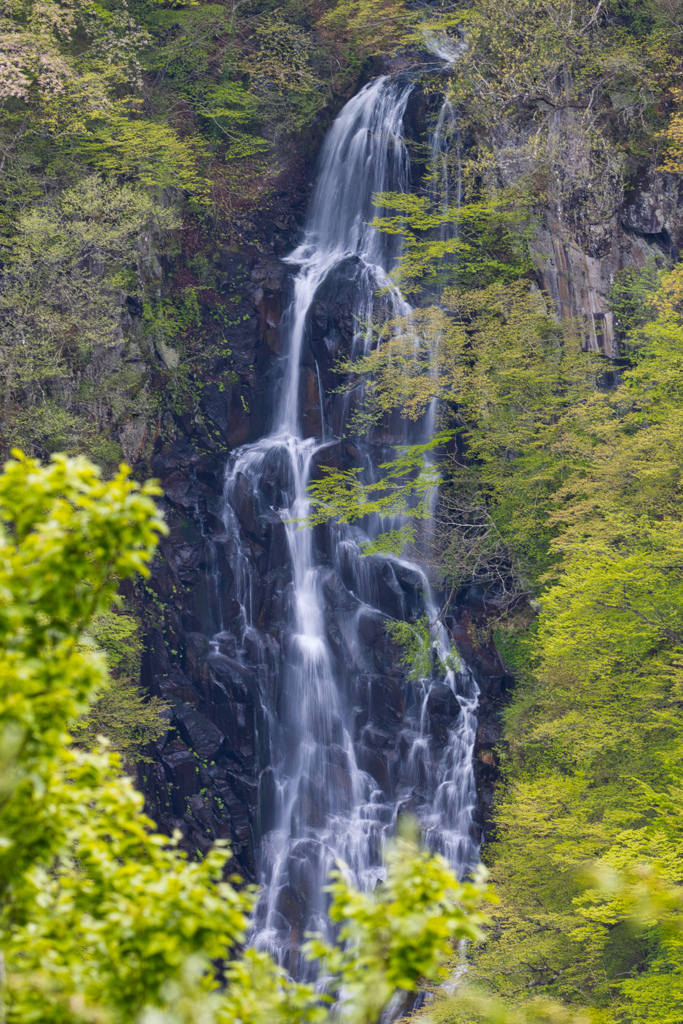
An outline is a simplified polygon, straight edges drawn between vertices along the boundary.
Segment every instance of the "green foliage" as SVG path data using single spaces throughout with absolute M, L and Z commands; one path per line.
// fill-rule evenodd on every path
M 527 614 L 509 615 L 493 630 L 492 638 L 507 667 L 518 679 L 522 677 L 528 678 L 533 669 L 534 653 L 534 645 L 537 633 L 538 621 L 531 608 Z M 536 609 L 541 607 L 534 601 Z
M 309 492 L 313 509 L 306 522 L 312 525 L 325 522 L 334 517 L 341 522 L 349 522 L 373 514 L 388 517 L 407 515 L 417 520 L 428 518 L 430 513 L 429 499 L 440 480 L 439 473 L 427 459 L 435 449 L 447 439 L 448 434 L 437 434 L 432 440 L 424 444 L 400 448 L 395 459 L 378 467 L 384 472 L 381 480 L 365 484 L 361 482 L 362 469 L 356 468 L 341 471 L 321 465 L 321 478 L 310 483 Z M 410 535 L 405 532 L 399 535 L 400 540 L 407 540 Z
M 509 113 L 513 104 L 519 104 L 522 116 L 535 113 L 541 116 L 564 100 L 573 100 L 579 109 L 586 109 L 596 79 L 606 95 L 622 92 L 618 102 L 625 126 L 630 118 L 652 112 L 655 96 L 655 74 L 671 68 L 669 59 L 679 42 L 665 26 L 675 7 L 664 0 L 602 3 L 586 0 L 572 4 L 564 0 L 549 0 L 541 6 L 529 0 L 504 0 L 503 5 L 481 0 L 465 12 L 469 44 L 462 62 L 463 91 L 474 90 L 482 116 Z M 476 78 L 475 60 L 485 63 Z M 564 75 L 564 85 L 557 82 Z
M 406 548 L 412 545 L 416 537 L 416 529 L 414 523 L 409 522 L 396 529 L 389 530 L 379 534 L 375 539 L 361 542 L 362 551 L 364 555 L 378 554 L 399 556 Z
M 482 194 L 481 182 L 471 183 L 466 201 L 450 207 L 423 195 L 382 193 L 375 196 L 375 201 L 385 212 L 372 223 L 384 233 L 401 234 L 403 245 L 397 268 L 391 276 L 408 295 L 432 287 L 456 282 L 462 287 L 479 287 L 494 283 L 514 282 L 532 267 L 527 244 L 534 227 L 531 217 L 531 195 L 519 185 L 494 189 Z
M 249 77 L 253 96 L 258 106 L 259 117 L 268 136 L 274 138 L 297 131 L 311 122 L 327 98 L 326 84 L 320 75 L 320 43 L 301 26 L 295 26 L 278 12 L 259 18 L 252 24 L 247 53 L 242 62 L 242 69 Z
M 606 1024 L 606 1018 L 593 1015 L 589 1016 L 583 1011 L 565 1007 L 556 1001 L 541 997 L 533 998 L 521 1005 L 512 1005 L 507 1001 L 484 996 L 474 988 L 463 986 L 456 997 L 440 990 L 429 1006 L 429 1020 L 437 1024 L 590 1024 Z
M 219 841 L 201 861 L 189 862 L 142 812 L 143 799 L 121 775 L 118 755 L 77 750 L 67 732 L 107 683 L 106 659 L 86 638 L 87 630 L 110 648 L 110 660 L 119 671 L 132 669 L 136 656 L 135 623 L 109 612 L 119 580 L 147 570 L 164 525 L 155 508 L 156 486 L 134 484 L 125 466 L 109 484 L 87 460 L 56 456 L 48 467 L 17 453 L 0 476 L 0 744 L 2 771 L 0 790 L 0 949 L 3 959 L 1 994 L 7 1024 L 47 1021 L 61 1024 L 150 1022 L 222 1024 L 318 1024 L 331 1019 L 326 1000 L 312 985 L 295 984 L 263 954 L 253 950 L 230 960 L 245 938 L 255 894 L 250 887 L 239 891 L 224 877 L 230 851 Z M 403 838 L 389 851 L 386 882 L 372 894 L 357 893 L 337 875 L 332 887 L 331 913 L 348 945 L 331 949 L 315 937 L 308 954 L 324 957 L 332 988 L 344 995 L 342 1013 L 354 1021 L 375 1021 L 397 989 L 412 993 L 424 979 L 435 979 L 455 940 L 481 936 L 483 879 L 460 884 L 443 858 L 421 851 L 413 838 Z
M 332 48 L 340 66 L 334 84 L 340 88 L 351 78 L 356 76 L 369 57 L 378 54 L 393 54 L 400 48 L 420 40 L 422 24 L 426 18 L 423 10 L 413 10 L 402 0 L 337 0 L 336 4 L 323 14 L 320 20 L 321 29 L 331 37 Z
M 429 620 L 426 616 L 414 622 L 392 621 L 387 624 L 386 628 L 393 641 L 401 647 L 405 663 L 408 668 L 408 678 L 415 682 L 430 677 L 435 667 L 432 662 L 432 640 Z
M 332 894 L 331 919 L 341 925 L 339 936 L 342 945 L 331 947 L 318 938 L 309 943 L 309 953 L 321 959 L 324 969 L 338 980 L 344 993 L 343 1018 L 356 1024 L 370 1024 L 380 1018 L 383 1009 L 396 993 L 417 992 L 426 979 L 436 980 L 444 963 L 444 952 L 455 939 L 480 940 L 486 919 L 478 909 L 481 898 L 481 874 L 475 882 L 457 883 L 445 858 L 418 849 L 415 839 L 400 838 L 387 852 L 387 878 L 372 894 L 350 890 L 342 869 L 333 873 L 329 889 Z
M 87 749 L 95 748 L 103 735 L 120 756 L 125 767 L 131 771 L 137 762 L 152 762 L 145 752 L 146 745 L 160 736 L 168 729 L 162 714 L 168 706 L 154 696 L 146 699 L 138 684 L 143 645 L 140 620 L 130 614 L 120 614 L 110 611 L 93 618 L 87 633 L 106 655 L 109 678 L 84 716 L 78 719 L 70 729 L 75 742 Z
M 208 93 L 198 108 L 199 114 L 214 124 L 220 133 L 229 139 L 227 154 L 230 159 L 243 159 L 268 152 L 270 148 L 268 141 L 260 137 L 255 127 L 258 123 L 259 103 L 255 94 L 236 82 L 228 81 L 218 85 Z
M 197 164 L 203 154 L 201 143 L 196 140 L 188 141 L 178 138 L 168 125 L 145 121 L 130 120 L 122 116 L 108 116 L 101 124 L 95 124 L 79 144 L 78 149 L 85 162 L 103 175 L 118 177 L 123 176 L 151 189 L 182 189 L 207 201 L 211 183 L 200 175 Z
M 109 611 L 98 616 L 92 620 L 88 632 L 98 646 L 106 653 L 107 665 L 110 675 L 123 675 L 134 677 L 139 676 L 143 645 L 140 620 L 132 614 Z
M 448 655 L 446 663 L 442 660 L 432 633 L 432 625 L 426 616 L 413 622 L 391 621 L 387 623 L 386 628 L 393 641 L 401 648 L 405 663 L 408 669 L 407 678 L 414 682 L 431 677 L 436 672 L 444 673 L 448 668 L 458 672 L 461 667 L 457 654 Z
M 155 0 L 131 0 L 131 4 L 25 0 L 5 5 L 0 22 L 0 243 L 3 259 L 0 362 L 4 386 L 0 395 L 0 444 L 7 455 L 14 444 L 41 458 L 56 450 L 90 453 L 112 471 L 123 456 L 133 464 L 147 454 L 148 439 L 166 412 L 195 412 L 202 374 L 197 353 L 206 351 L 207 310 L 187 324 L 172 275 L 180 269 L 185 298 L 193 294 L 185 273 L 198 238 L 203 249 L 222 251 L 242 232 L 247 206 L 267 203 L 296 133 L 308 130 L 322 106 L 337 104 L 331 80 L 340 75 L 346 89 L 360 68 L 351 71 L 343 52 L 362 33 L 362 26 L 321 25 L 325 11 L 307 0 L 276 9 L 264 0 L 228 5 L 200 1 L 168 6 Z M 214 273 L 208 305 L 217 305 Z M 140 311 L 146 328 L 140 339 Z M 194 240 L 182 249 L 180 238 Z
M 590 246 L 599 228 L 624 199 L 626 188 L 660 149 L 659 134 L 668 124 L 661 98 L 667 87 L 679 85 L 676 75 L 681 52 L 678 5 L 667 0 L 546 0 L 479 0 L 459 5 L 465 29 L 464 44 L 452 72 L 450 96 L 466 131 L 489 141 L 477 153 L 478 174 L 491 183 L 527 181 L 537 207 L 562 211 L 562 222 L 582 245 Z M 676 153 L 674 121 L 670 147 Z
M 59 823 L 51 822 L 52 806 L 44 791 L 48 774 L 51 778 L 63 753 L 67 724 L 86 710 L 90 694 L 106 679 L 103 658 L 93 651 L 82 651 L 76 641 L 93 616 L 111 604 L 118 579 L 145 571 L 159 533 L 166 528 L 157 516 L 152 498 L 158 489 L 132 484 L 125 469 L 109 484 L 102 483 L 96 470 L 88 462 L 57 457 L 47 469 L 19 455 L 0 477 L 0 518 L 3 524 L 1 635 L 2 722 L 0 734 L 8 761 L 2 810 L 3 851 L 0 869 L 6 887 L 12 875 L 43 856 Z
M 102 737 L 109 741 L 111 748 L 119 754 L 124 768 L 132 773 L 138 763 L 154 761 L 145 751 L 147 745 L 165 733 L 168 727 L 161 715 L 166 706 L 157 697 L 145 698 L 139 686 L 129 677 L 124 676 L 112 680 L 103 688 L 85 716 L 77 721 L 71 730 L 75 742 L 86 749 L 98 746 Z
M 608 297 L 611 310 L 614 316 L 616 329 L 635 336 L 635 331 L 654 318 L 655 312 L 653 300 L 658 278 L 656 265 L 653 259 L 642 268 L 627 267 L 618 272 L 611 286 Z
M 5 245 L 6 279 L 0 302 L 2 329 L 0 360 L 4 384 L 2 427 L 6 447 L 19 443 L 41 453 L 59 446 L 75 451 L 86 449 L 101 429 L 147 411 L 147 401 L 143 388 L 143 367 L 133 359 L 125 360 L 121 336 L 122 290 L 138 291 L 131 265 L 144 262 L 139 239 L 144 231 L 156 236 L 177 226 L 175 211 L 161 208 L 144 190 L 130 185 L 115 185 L 90 174 L 73 187 L 48 198 L 18 217 L 15 236 Z M 112 451 L 112 462 L 120 457 L 120 449 Z
M 323 476 L 309 487 L 314 503 L 313 522 L 337 516 L 343 522 L 374 513 L 384 516 L 404 515 L 418 520 L 431 514 L 433 488 L 443 481 L 436 517 L 438 529 L 433 558 L 452 587 L 473 581 L 500 589 L 511 598 L 528 591 L 557 558 L 549 545 L 559 526 L 548 517 L 556 493 L 571 473 L 582 466 L 593 443 L 590 424 L 575 414 L 596 392 L 599 369 L 596 359 L 581 351 L 577 338 L 550 315 L 544 297 L 524 280 L 506 286 L 497 284 L 475 291 L 446 290 L 440 307 L 428 307 L 383 327 L 380 344 L 367 355 L 341 365 L 351 390 L 362 380 L 366 414 L 376 421 L 398 407 L 407 418 L 418 420 L 435 400 L 445 404 L 442 421 L 452 429 L 437 434 L 431 444 L 406 449 L 396 461 L 385 465 L 383 477 L 364 486 L 360 468 L 339 472 L 323 468 Z M 463 455 L 427 463 L 455 430 Z M 425 468 L 416 474 L 421 459 Z
M 534 634 L 517 633 L 512 648 L 512 668 L 521 669 L 517 692 L 507 715 L 506 784 L 498 799 L 496 848 L 491 852 L 500 895 L 499 932 L 475 957 L 474 977 L 509 1000 L 522 1000 L 531 988 L 571 1003 L 595 1007 L 600 1021 L 674 1021 L 680 1018 L 683 1002 L 680 925 L 673 920 L 683 884 L 680 868 L 681 821 L 674 794 L 680 791 L 683 735 L 680 724 L 683 610 L 680 504 L 683 425 L 680 412 L 683 329 L 674 279 L 665 279 L 662 293 L 646 297 L 647 308 L 663 310 L 657 319 L 637 327 L 638 361 L 615 391 L 596 394 L 573 413 L 590 445 L 582 449 L 582 462 L 557 490 L 548 518 L 558 532 L 551 543 L 558 560 L 552 577 L 539 587 L 540 614 Z M 672 895 L 671 908 L 662 907 L 644 882 L 643 863 Z M 617 872 L 632 881 L 606 888 L 582 869 L 597 861 L 601 879 Z M 631 912 L 640 899 L 642 913 L 634 924 Z

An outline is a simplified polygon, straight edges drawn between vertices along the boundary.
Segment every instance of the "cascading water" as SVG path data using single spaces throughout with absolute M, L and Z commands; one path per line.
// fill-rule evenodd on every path
M 460 173 L 461 142 L 454 108 L 449 98 L 445 97 L 440 109 L 435 129 L 432 135 L 431 154 L 434 179 L 434 190 L 442 211 L 445 215 L 453 202 L 459 210 L 462 200 L 462 183 Z M 455 164 L 458 170 L 454 188 L 452 188 L 450 166 L 451 150 L 455 150 Z M 456 227 L 446 221 L 440 225 L 441 238 L 445 240 Z
M 270 950 L 294 975 L 305 973 L 297 952 L 306 931 L 327 931 L 324 885 L 337 860 L 345 862 L 357 883 L 369 887 L 381 876 L 381 844 L 403 809 L 419 817 L 430 845 L 442 851 L 462 874 L 476 861 L 478 846 L 472 817 L 476 799 L 471 761 L 476 723 L 477 688 L 468 671 L 451 669 L 400 689 L 383 659 L 388 618 L 438 617 L 425 574 L 416 565 L 397 558 L 361 555 L 360 529 L 328 527 L 323 556 L 314 545 L 313 531 L 298 526 L 308 510 L 306 490 L 318 454 L 329 445 L 321 407 L 322 438 L 304 437 L 301 427 L 301 371 L 311 309 L 321 288 L 342 279 L 352 282 L 352 311 L 358 325 L 350 351 L 364 350 L 371 340 L 363 325 L 371 322 L 378 289 L 385 288 L 383 307 L 390 317 L 410 311 L 387 277 L 398 255 L 396 242 L 373 229 L 373 193 L 408 190 L 409 160 L 403 140 L 403 118 L 412 87 L 409 81 L 384 77 L 369 84 L 344 107 L 324 143 L 318 180 L 303 243 L 287 260 L 298 269 L 284 323 L 289 358 L 271 435 L 236 452 L 227 469 L 223 520 L 230 540 L 237 612 L 231 627 L 235 659 L 249 665 L 258 678 L 263 717 L 260 790 L 262 834 L 257 859 L 263 891 L 256 915 L 252 943 Z M 264 568 L 283 626 L 277 642 L 261 623 L 264 567 L 259 569 L 254 518 L 279 539 L 280 561 Z M 434 643 L 444 663 L 452 653 L 446 629 L 438 622 L 433 627 Z M 226 651 L 226 632 L 213 641 L 217 651 Z M 391 719 L 391 729 L 383 728 L 382 715 Z M 369 450 L 363 454 L 371 470 L 372 460 Z

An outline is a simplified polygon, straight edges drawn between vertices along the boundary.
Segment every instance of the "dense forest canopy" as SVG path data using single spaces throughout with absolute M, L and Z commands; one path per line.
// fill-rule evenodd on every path
M 140 607 L 114 598 L 124 580 L 146 572 L 165 527 L 154 506 L 158 488 L 133 484 L 127 469 L 105 484 L 86 456 L 112 475 L 123 458 L 145 479 L 158 441 L 182 422 L 192 423 L 218 461 L 228 448 L 201 401 L 213 387 L 247 417 L 259 368 L 242 364 L 225 337 L 251 315 L 236 274 L 226 274 L 224 256 L 286 255 L 287 205 L 296 168 L 311 163 L 329 124 L 346 99 L 377 73 L 400 69 L 458 113 L 439 160 L 413 139 L 412 161 L 425 171 L 413 192 L 380 196 L 376 229 L 403 241 L 393 282 L 412 303 L 405 315 L 369 325 L 375 346 L 336 364 L 340 390 L 355 397 L 348 442 L 397 416 L 414 423 L 436 408 L 433 440 L 398 450 L 372 479 L 361 469 L 322 468 L 310 487 L 313 525 L 381 517 L 392 524 L 366 551 L 418 554 L 450 607 L 475 587 L 489 608 L 477 643 L 495 647 L 514 683 L 499 747 L 494 836 L 482 851 L 498 901 L 483 914 L 484 881 L 458 883 L 446 864 L 405 835 L 388 854 L 388 882 L 369 895 L 332 880 L 333 910 L 342 946 L 309 945 L 357 1024 L 376 1022 L 397 988 L 409 992 L 444 979 L 467 956 L 467 984 L 442 988 L 420 1012 L 435 1022 L 519 1021 L 678 1024 L 683 1017 L 682 806 L 683 565 L 681 489 L 683 458 L 683 277 L 675 244 L 657 222 L 658 204 L 678 207 L 683 169 L 683 4 L 678 0 L 337 1 L 7 0 L 0 15 L 0 447 L 9 461 L 0 482 L 0 845 L 2 1018 L 9 1023 L 323 1021 L 335 1012 L 312 985 L 294 983 L 261 952 L 241 953 L 255 894 L 227 876 L 230 853 L 220 842 L 203 858 L 188 860 L 142 813 L 142 798 L 122 773 L 151 760 L 167 706 L 138 687 L 143 640 Z M 551 238 L 593 261 L 616 259 L 600 328 L 546 288 Z M 391 626 L 414 679 L 430 671 L 432 622 Z M 622 230 L 623 212 L 645 192 L 659 229 Z M 446 67 L 434 63 L 439 45 L 453 57 Z M 438 191 L 445 167 L 451 192 Z

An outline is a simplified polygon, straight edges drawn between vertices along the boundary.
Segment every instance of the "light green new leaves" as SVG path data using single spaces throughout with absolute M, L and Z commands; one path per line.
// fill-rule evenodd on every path
M 164 525 L 155 508 L 156 485 L 135 485 L 125 466 L 112 482 L 104 482 L 89 461 L 58 456 L 46 467 L 17 453 L 0 477 L 0 762 L 0 932 L 2 1020 L 8 1024 L 317 1024 L 329 1019 L 328 1000 L 311 985 L 294 983 L 263 953 L 251 950 L 236 960 L 229 959 L 246 938 L 255 893 L 250 886 L 238 891 L 225 876 L 230 850 L 218 842 L 202 861 L 190 862 L 143 812 L 143 798 L 121 774 L 118 756 L 74 750 L 67 730 L 108 680 L 104 658 L 82 638 L 94 618 L 110 607 L 119 579 L 147 570 Z M 349 1018 L 370 1022 L 380 1014 L 397 988 L 411 991 L 436 972 L 450 952 L 452 939 L 479 937 L 481 884 L 459 884 L 446 862 L 403 840 L 389 855 L 386 884 L 375 894 L 360 894 L 336 877 L 331 913 L 348 945 L 335 951 L 314 942 L 309 952 L 324 955 Z
M 419 292 L 427 284 L 456 279 L 462 284 L 477 287 L 490 283 L 514 282 L 531 266 L 526 243 L 532 232 L 530 217 L 531 198 L 528 192 L 518 186 L 509 186 L 484 195 L 474 194 L 464 202 L 444 207 L 428 197 L 401 193 L 378 193 L 372 198 L 384 214 L 374 219 L 373 226 L 385 233 L 402 235 L 403 244 L 397 267 L 391 276 L 408 294 Z M 434 229 L 445 229 L 451 237 L 439 237 Z
M 147 1005 L 166 1007 L 192 964 L 200 970 L 194 986 L 197 999 L 214 987 L 212 959 L 224 958 L 228 949 L 244 938 L 251 893 L 238 894 L 231 885 L 221 881 L 229 850 L 214 848 L 202 862 L 187 862 L 164 837 L 150 832 L 153 823 L 142 815 L 142 799 L 127 780 L 112 775 L 112 765 L 108 756 L 74 754 L 71 765 L 45 779 L 45 796 L 55 817 L 52 840 L 53 868 L 36 863 L 13 885 L 14 920 L 7 921 L 3 942 L 7 965 L 8 1021 L 134 1020 Z
M 110 606 L 119 580 L 138 572 L 146 574 L 160 534 L 167 530 L 153 503 L 158 487 L 133 483 L 125 466 L 113 481 L 104 483 L 90 462 L 57 456 L 47 468 L 18 454 L 0 477 L 0 735 L 5 772 L 0 804 L 0 884 L 4 898 L 0 918 L 0 946 L 4 960 L 4 1019 L 10 1024 L 134 1021 L 151 1006 L 163 1013 L 185 993 L 188 998 L 184 1020 L 194 1020 L 201 1007 L 215 1016 L 216 967 L 245 936 L 254 893 L 236 890 L 223 878 L 229 851 L 218 843 L 202 862 L 190 863 L 165 836 L 153 834 L 153 824 L 142 812 L 143 799 L 119 773 L 117 756 L 72 750 L 67 729 L 106 680 L 105 664 L 99 653 L 79 640 L 93 617 Z
M 473 882 L 458 883 L 444 858 L 419 849 L 414 840 L 403 836 L 390 846 L 386 855 L 387 879 L 372 893 L 361 893 L 348 887 L 342 869 L 333 873 L 331 918 L 340 924 L 339 938 L 345 945 L 332 948 L 317 937 L 310 942 L 309 952 L 322 959 L 325 971 L 338 981 L 344 1001 L 340 1011 L 343 1019 L 354 1024 L 370 1024 L 379 1019 L 382 1010 L 396 992 L 416 992 L 425 980 L 436 980 L 455 940 L 467 939 L 476 941 L 482 937 L 481 927 L 488 920 L 479 909 L 484 891 L 484 873 L 479 874 Z
M 139 572 L 145 574 L 160 533 L 167 529 L 156 512 L 153 496 L 160 492 L 151 484 L 141 488 L 131 481 L 125 467 L 112 482 L 102 482 L 98 470 L 86 460 L 56 456 L 48 468 L 17 453 L 16 461 L 9 462 L 0 478 L 0 724 L 4 727 L 22 731 L 23 739 L 18 764 L 30 772 L 50 754 L 60 752 L 67 724 L 85 708 L 91 693 L 104 676 L 104 665 L 98 655 L 79 650 L 77 640 L 92 616 L 110 606 L 119 579 Z
M 501 936 L 479 955 L 475 973 L 513 1000 L 529 986 L 601 1009 L 605 1020 L 680 1021 L 683 1004 L 683 952 L 680 907 L 683 822 L 680 812 L 682 732 L 683 548 L 681 516 L 683 425 L 680 409 L 683 327 L 670 312 L 639 330 L 638 363 L 613 390 L 596 394 L 569 410 L 578 460 L 558 490 L 549 519 L 557 534 L 551 543 L 558 561 L 540 596 L 540 613 L 529 678 L 520 686 L 508 715 L 506 737 L 511 758 L 497 810 L 498 841 L 493 871 L 502 895 Z M 601 882 L 618 872 L 623 880 L 607 889 L 584 875 L 587 866 L 598 861 Z M 664 889 L 672 895 L 668 905 L 661 897 Z
M 307 520 L 311 526 L 336 518 L 340 522 L 350 522 L 368 515 L 375 514 L 385 517 L 408 516 L 413 519 L 425 519 L 430 515 L 429 498 L 441 480 L 438 469 L 428 461 L 431 453 L 450 438 L 450 432 L 439 432 L 429 442 L 397 449 L 398 455 L 393 461 L 380 464 L 381 480 L 364 484 L 361 480 L 362 467 L 343 471 L 321 465 L 321 476 L 309 484 L 308 491 L 313 509 Z

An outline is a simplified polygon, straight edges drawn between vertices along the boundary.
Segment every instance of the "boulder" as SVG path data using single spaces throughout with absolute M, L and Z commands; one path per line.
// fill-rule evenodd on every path
M 176 813 L 182 814 L 185 809 L 185 800 L 200 790 L 198 766 L 196 757 L 190 750 L 182 749 L 176 751 L 168 752 L 164 751 L 161 759 L 165 769 L 167 777 L 173 787 L 172 791 L 173 803 Z
M 398 724 L 403 720 L 405 712 L 404 698 L 401 687 L 397 681 L 390 677 L 384 676 L 372 676 L 370 682 L 370 707 L 372 719 L 378 724 L 383 725 L 390 723 Z
M 363 771 L 368 773 L 375 781 L 378 787 L 386 797 L 391 796 L 393 788 L 388 762 L 385 754 L 361 744 L 356 747 L 356 756 L 358 767 Z
M 431 737 L 440 745 L 444 745 L 448 740 L 449 731 L 453 728 L 461 712 L 460 704 L 448 684 L 442 681 L 432 682 L 427 699 L 427 712 Z
M 174 717 L 181 735 L 187 744 L 200 755 L 202 759 L 207 761 L 215 759 L 224 742 L 225 737 L 221 731 L 194 707 L 188 704 L 180 704 L 174 710 Z

